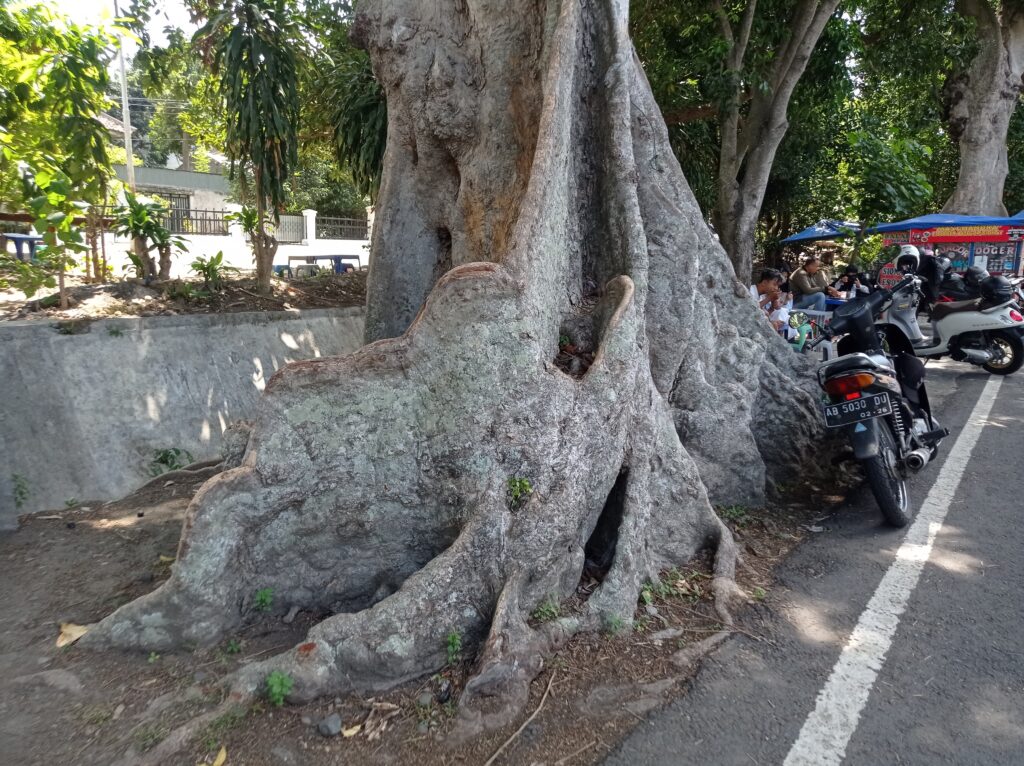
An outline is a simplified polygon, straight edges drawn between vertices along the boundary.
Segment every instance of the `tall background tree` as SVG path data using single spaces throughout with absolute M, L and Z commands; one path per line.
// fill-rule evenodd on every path
M 220 91 L 227 108 L 226 150 L 233 169 L 243 180 L 243 190 L 250 192 L 258 223 L 251 234 L 256 263 L 257 286 L 260 291 L 269 292 L 277 241 L 268 224 L 279 222 L 279 215 L 285 204 L 285 187 L 298 161 L 299 92 L 298 83 L 298 59 L 303 43 L 291 6 L 284 0 L 235 0 L 213 16 L 197 34 L 212 50 L 212 70 L 220 79 Z

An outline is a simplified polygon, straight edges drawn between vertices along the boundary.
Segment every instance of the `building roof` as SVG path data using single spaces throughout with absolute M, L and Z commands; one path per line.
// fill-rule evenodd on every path
M 102 111 L 97 118 L 104 128 L 108 130 L 111 134 L 122 135 L 124 131 L 124 123 L 120 120 Z M 134 127 L 129 126 L 131 135 L 136 132 Z

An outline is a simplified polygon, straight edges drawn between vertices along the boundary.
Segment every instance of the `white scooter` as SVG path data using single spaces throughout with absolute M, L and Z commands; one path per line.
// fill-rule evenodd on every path
M 931 323 L 932 337 L 925 337 L 917 321 L 921 279 L 916 277 L 914 282 L 896 292 L 890 305 L 879 317 L 878 324 L 883 326 L 892 352 L 906 351 L 922 358 L 939 358 L 948 354 L 952 359 L 980 366 L 992 374 L 1008 375 L 1018 370 L 1024 362 L 1024 316 L 1020 307 L 1014 303 L 1014 290 L 1006 279 L 991 276 L 983 285 L 983 297 L 972 300 L 936 304 L 932 311 Z

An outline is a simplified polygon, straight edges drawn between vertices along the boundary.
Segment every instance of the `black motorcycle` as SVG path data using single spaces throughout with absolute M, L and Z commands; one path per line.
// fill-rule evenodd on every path
M 890 290 L 880 288 L 868 295 L 845 303 L 833 312 L 831 322 L 812 346 L 824 340 L 842 336 L 837 344 L 839 356 L 822 364 L 817 372 L 819 384 L 825 393 L 824 418 L 827 428 L 845 430 L 852 450 L 852 457 L 863 467 L 869 485 L 886 521 L 893 526 L 902 527 L 910 521 L 910 511 L 906 480 L 908 476 L 921 470 L 936 456 L 939 442 L 949 433 L 933 417 L 924 384 L 924 362 L 909 353 L 888 354 L 885 333 L 875 326 L 875 319 L 891 301 L 893 294 L 917 281 L 912 275 Z

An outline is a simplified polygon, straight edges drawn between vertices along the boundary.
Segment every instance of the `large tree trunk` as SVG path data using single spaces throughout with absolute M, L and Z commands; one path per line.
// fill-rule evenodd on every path
M 1018 1 L 1004 0 L 997 11 L 985 0 L 961 0 L 956 4 L 960 13 L 975 20 L 978 39 L 978 51 L 967 74 L 953 79 L 947 87 L 950 93 L 948 128 L 951 136 L 960 146 L 960 167 L 957 185 L 942 211 L 956 214 L 1005 216 L 1007 211 L 1003 201 L 1004 184 L 1008 173 L 1007 142 L 1008 127 L 1021 91 L 1024 72 L 1024 11 Z
M 505 723 L 519 708 L 546 655 L 577 631 L 630 623 L 642 583 L 709 546 L 718 546 L 715 587 L 726 603 L 736 552 L 711 503 L 761 504 L 772 481 L 793 481 L 821 436 L 804 363 L 775 335 L 734 277 L 728 259 L 711 236 L 669 146 L 667 132 L 627 36 L 627 3 L 551 0 L 545 5 L 446 0 L 434 3 L 361 1 L 355 36 L 369 51 L 387 95 L 391 123 L 374 236 L 368 315 L 369 344 L 351 356 L 289 364 L 269 381 L 241 465 L 208 481 L 190 505 L 173 575 L 159 590 L 119 609 L 84 636 L 85 644 L 160 649 L 186 643 L 210 645 L 259 615 L 252 602 L 256 589 L 273 588 L 275 610 L 295 607 L 329 614 L 296 649 L 246 668 L 233 681 L 237 698 L 252 697 L 272 669 L 294 677 L 293 699 L 393 685 L 444 666 L 446 636 L 455 631 L 478 654 L 477 675 L 462 695 L 462 721 L 472 730 Z M 538 603 L 574 593 L 586 558 L 609 562 L 605 578 L 581 611 L 534 629 L 526 619 Z M 555 364 L 561 334 L 592 354 L 567 373 Z M 509 484 L 530 489 L 524 501 L 512 499 Z
M 787 38 L 776 53 L 766 87 L 755 89 L 747 113 L 741 116 L 741 107 L 747 99 L 744 84 L 737 74 L 733 101 L 720 110 L 720 150 L 717 197 L 713 218 L 723 246 L 728 253 L 738 279 L 744 283 L 750 283 L 757 225 L 775 156 L 788 129 L 788 106 L 795 88 L 803 74 L 825 26 L 838 6 L 838 0 L 798 0 L 792 10 Z M 718 17 L 720 29 L 727 44 L 726 70 L 738 73 L 743 69 L 757 5 L 756 0 L 748 0 L 736 30 L 720 1 L 711 3 Z

